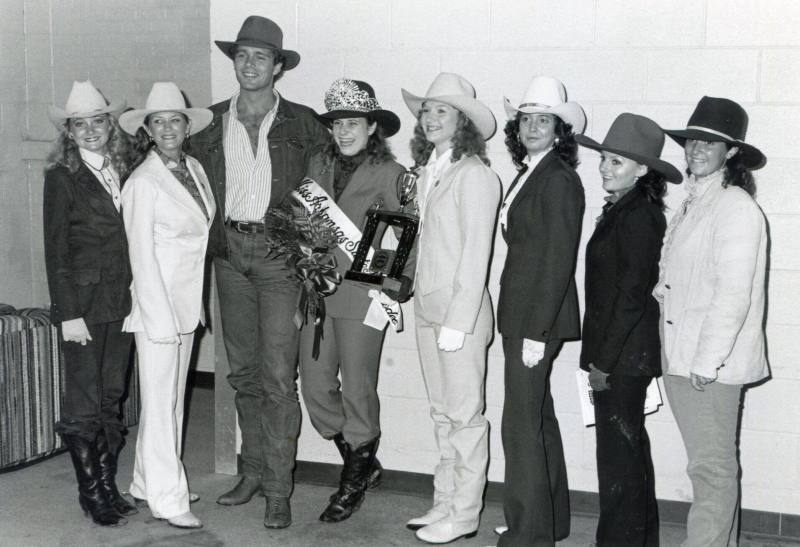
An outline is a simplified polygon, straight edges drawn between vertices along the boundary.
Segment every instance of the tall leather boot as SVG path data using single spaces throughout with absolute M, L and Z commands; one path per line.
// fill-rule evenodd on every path
M 357 448 L 353 448 L 345 442 L 345 451 L 344 464 L 341 475 L 339 489 L 331 498 L 330 502 L 320 517 L 323 522 L 340 522 L 350 517 L 360 506 L 363 501 L 367 489 L 368 479 L 372 469 L 380 438 L 376 438 L 363 444 Z
M 91 517 L 96 524 L 103 526 L 118 526 L 126 524 L 127 520 L 114 509 L 101 485 L 99 466 L 97 462 L 97 451 L 95 441 L 91 441 L 74 434 L 62 434 L 62 438 L 69 451 L 76 474 L 78 485 L 80 505 L 86 515 Z
M 373 489 L 380 485 L 382 481 L 382 476 L 383 468 L 377 457 L 375 457 L 367 481 L 367 489 Z M 345 456 L 347 444 L 342 434 L 343 433 L 338 433 L 332 438 L 343 460 L 345 459 Z
M 127 501 L 120 493 L 115 482 L 117 471 L 118 454 L 121 447 L 121 435 L 120 442 L 114 443 L 110 443 L 107 435 L 104 430 L 100 430 L 96 439 L 96 444 L 99 469 L 100 486 L 105 492 L 106 496 L 114 509 L 121 515 L 126 516 L 137 514 L 139 512 L 136 506 Z

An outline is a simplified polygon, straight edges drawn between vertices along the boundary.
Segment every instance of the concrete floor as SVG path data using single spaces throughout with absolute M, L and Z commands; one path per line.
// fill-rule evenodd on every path
M 292 499 L 294 524 L 286 530 L 267 530 L 262 525 L 264 502 L 260 497 L 240 507 L 223 507 L 215 504 L 216 497 L 234 483 L 235 478 L 213 473 L 213 390 L 195 389 L 192 396 L 186 435 L 185 462 L 192 490 L 201 495 L 201 500 L 191 507 L 205 525 L 203 529 L 192 531 L 176 529 L 152 518 L 147 509 L 130 518 L 126 526 L 111 529 L 97 526 L 83 516 L 78 504 L 74 475 L 67 454 L 62 454 L 23 468 L 0 474 L 0 546 L 17 547 L 145 547 L 176 547 L 180 546 L 229 547 L 269 546 L 286 547 L 348 546 L 359 547 L 423 546 L 403 524 L 407 519 L 425 512 L 431 502 L 426 498 L 403 495 L 380 489 L 370 492 L 360 511 L 347 521 L 337 524 L 324 524 L 317 519 L 332 491 L 330 487 L 298 484 Z M 484 511 L 478 537 L 453 543 L 461 547 L 481 547 L 495 544 L 494 526 L 502 523 L 502 506 L 490 502 Z M 597 518 L 573 515 L 572 534 L 559 547 L 586 546 L 592 542 Z M 136 430 L 132 429 L 120 462 L 120 489 L 127 488 L 132 466 Z M 682 527 L 662 526 L 661 547 L 678 547 L 685 534 Z M 764 539 L 742 538 L 741 547 L 773 547 L 790 544 Z

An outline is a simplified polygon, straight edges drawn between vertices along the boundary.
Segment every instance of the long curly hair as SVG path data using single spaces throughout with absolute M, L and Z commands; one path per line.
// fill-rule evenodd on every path
M 648 167 L 648 171 L 637 180 L 634 187 L 646 197 L 648 201 L 658 206 L 661 210 L 665 210 L 665 204 L 663 199 L 666 194 L 666 179 L 664 175 L 659 172 Z
M 137 154 L 133 143 L 130 137 L 122 131 L 115 117 L 106 113 L 110 127 L 107 148 L 111 163 L 119 175 L 121 182 L 125 180 L 135 167 Z M 65 166 L 73 175 L 77 172 L 82 162 L 78 146 L 69 134 L 69 124 L 72 120 L 67 120 L 61 130 L 51 150 L 46 159 L 45 172 L 58 166 Z
M 562 160 L 574 169 L 578 166 L 578 146 L 574 138 L 574 133 L 571 124 L 564 122 L 559 116 L 553 116 L 555 120 L 555 139 L 553 147 Z M 519 125 L 522 112 L 518 112 L 514 118 L 507 121 L 504 130 L 506 136 L 504 141 L 513 163 L 519 172 L 524 166 L 523 160 L 527 155 L 527 150 L 519 139 Z
M 450 160 L 454 163 L 464 156 L 477 156 L 485 165 L 490 166 L 490 161 L 486 154 L 486 144 L 480 132 L 473 122 L 462 112 L 458 110 L 458 119 L 455 133 L 451 139 L 452 145 L 452 156 Z M 410 143 L 412 158 L 415 163 L 415 168 L 425 165 L 435 145 L 426 139 L 420 120 L 421 116 L 421 110 L 417 117 L 417 123 L 414 129 L 414 135 Z
M 743 160 L 743 156 L 740 150 L 725 162 L 725 174 L 723 183 L 723 187 L 736 186 L 743 188 L 750 196 L 755 196 L 756 192 L 756 184 L 751 169 L 746 166 Z M 726 143 L 727 148 L 730 149 L 733 145 Z
M 378 164 L 396 159 L 387 140 L 385 135 L 385 131 L 381 124 L 377 123 L 375 131 L 369 137 L 366 145 L 367 161 L 371 164 Z M 323 150 L 324 154 L 330 162 L 341 156 L 337 145 L 331 133 L 329 139 Z M 368 126 L 376 122 L 376 120 L 370 116 L 365 116 Z

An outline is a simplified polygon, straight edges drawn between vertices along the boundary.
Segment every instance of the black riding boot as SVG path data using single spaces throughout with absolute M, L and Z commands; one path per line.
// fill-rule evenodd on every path
M 380 438 L 376 438 L 354 449 L 349 444 L 345 443 L 345 451 L 344 464 L 341 475 L 339 489 L 331 498 L 331 502 L 319 518 L 325 522 L 340 522 L 350 517 L 360 506 L 364 499 L 369 477 L 372 469 Z
M 127 516 L 133 515 L 139 512 L 137 508 L 123 497 L 120 493 L 115 482 L 117 471 L 118 452 L 121 448 L 122 440 L 121 433 L 119 442 L 111 443 L 105 431 L 101 430 L 98 434 L 96 441 L 100 478 L 100 484 L 112 506 L 120 515 Z
M 62 438 L 69 451 L 76 474 L 79 492 L 79 503 L 85 514 L 91 517 L 96 524 L 104 526 L 117 526 L 126 524 L 127 520 L 114 509 L 101 485 L 99 466 L 97 459 L 97 451 L 94 439 L 90 441 L 75 434 L 62 434 Z
M 380 485 L 382 481 L 382 476 L 383 468 L 377 457 L 375 457 L 368 477 L 367 484 L 367 489 L 373 489 Z M 342 434 L 343 433 L 338 433 L 332 438 L 343 460 L 345 459 L 345 456 L 347 444 Z

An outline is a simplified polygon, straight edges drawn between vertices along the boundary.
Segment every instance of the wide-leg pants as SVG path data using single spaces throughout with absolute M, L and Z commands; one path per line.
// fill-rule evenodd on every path
M 137 349 L 140 385 L 141 409 L 132 484 L 130 488 L 131 495 L 146 500 L 154 517 L 168 519 L 189 511 L 189 491 L 184 467 L 181 460 L 184 417 L 184 398 L 189 364 L 193 345 L 194 333 L 180 335 L 180 344 L 156 344 L 150 341 L 144 332 L 136 332 L 135 337 Z
M 740 410 L 742 401 L 742 385 L 731 385 L 714 382 L 705 386 L 703 392 L 692 388 L 688 378 L 671 375 L 665 375 L 665 386 L 670 405 L 683 439 L 688 458 L 687 472 L 692 483 L 693 499 L 687 521 L 687 538 L 681 547 L 738 547 L 739 483 L 739 465 L 737 453 L 737 440 Z
M 449 515 L 453 521 L 477 526 L 482 505 L 482 497 L 487 478 L 489 424 L 483 413 L 485 409 L 485 384 L 487 348 L 494 330 L 490 299 L 484 298 L 473 332 L 466 335 L 463 347 L 459 351 L 447 352 L 439 350 L 437 343 L 441 325 L 426 321 L 418 313 L 415 318 L 418 349 L 440 458 L 434 472 L 434 509 Z
M 380 404 L 377 392 L 378 374 L 385 329 L 380 331 L 365 325 L 361 319 L 333 318 L 328 315 L 324 320 L 318 358 L 313 359 L 314 325 L 305 325 L 301 333 L 300 356 L 301 389 L 309 417 L 314 427 L 324 438 L 330 439 L 340 432 L 351 447 L 358 447 L 380 435 Z

